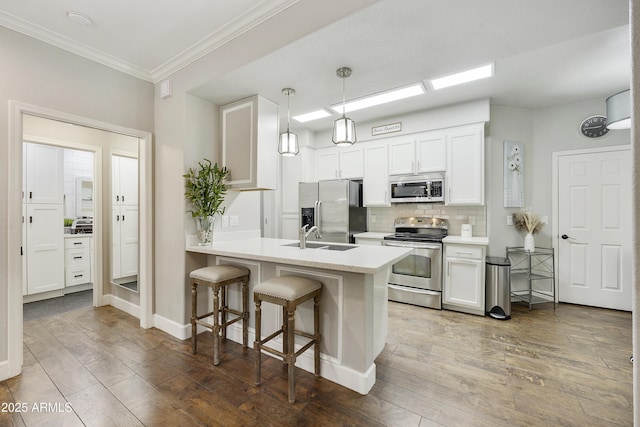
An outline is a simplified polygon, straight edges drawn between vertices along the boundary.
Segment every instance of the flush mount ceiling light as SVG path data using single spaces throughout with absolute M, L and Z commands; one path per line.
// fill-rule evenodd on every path
M 487 65 L 469 70 L 435 79 L 430 80 L 432 87 L 436 90 L 469 82 L 493 76 L 493 64 Z
M 332 140 L 337 146 L 348 146 L 353 145 L 356 141 L 356 133 L 355 122 L 349 118 L 346 117 L 345 112 L 345 79 L 351 75 L 352 71 L 349 67 L 342 67 L 336 70 L 336 75 L 343 80 L 343 100 L 342 117 L 334 121 Z
M 344 107 L 344 112 L 350 112 L 399 100 L 423 94 L 425 93 L 425 89 L 422 83 L 417 83 L 406 86 L 382 92 L 357 99 L 351 100 L 343 104 L 337 104 L 330 106 L 333 110 L 339 113 L 342 113 Z
M 631 125 L 630 112 L 631 105 L 630 96 L 630 89 L 618 93 L 607 98 L 606 101 L 607 128 L 612 130 L 623 129 L 630 129 Z
M 88 16 L 80 12 L 76 11 L 68 11 L 67 14 L 68 19 L 75 23 L 85 27 L 90 27 L 94 24 L 93 23 L 92 19 Z
M 299 151 L 298 140 L 297 135 L 290 131 L 290 103 L 289 105 L 290 96 L 295 94 L 295 90 L 291 88 L 283 88 L 282 93 L 287 96 L 287 128 L 286 132 L 280 134 L 280 138 L 279 142 L 278 151 L 282 156 L 289 157 L 297 155 Z
M 295 120 L 301 123 L 303 123 L 314 120 L 331 116 L 331 113 L 324 109 L 320 109 L 312 112 L 295 116 L 291 117 Z

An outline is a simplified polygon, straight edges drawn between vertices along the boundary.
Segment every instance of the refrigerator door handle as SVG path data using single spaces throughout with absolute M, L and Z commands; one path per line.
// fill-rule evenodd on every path
M 322 221 L 321 220 L 321 206 L 322 202 L 317 200 L 316 205 L 316 213 L 315 217 L 317 220 L 316 226 L 317 224 L 316 237 L 319 241 L 320 240 L 322 239 L 321 228 Z

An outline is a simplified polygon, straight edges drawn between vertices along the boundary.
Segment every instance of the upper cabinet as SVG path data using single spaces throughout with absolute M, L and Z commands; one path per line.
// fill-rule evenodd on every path
M 364 146 L 364 168 L 363 191 L 363 203 L 365 207 L 382 206 L 390 206 L 388 190 L 388 155 L 389 145 L 385 141 L 369 143 Z
M 23 148 L 24 157 L 23 184 L 24 202 L 29 203 L 61 204 L 64 203 L 64 153 L 63 149 L 59 147 L 30 143 L 24 143 Z
M 448 129 L 446 181 L 447 189 L 445 196 L 447 205 L 484 205 L 484 123 L 471 125 Z
M 277 189 L 277 168 L 279 164 L 277 147 L 278 143 L 278 105 L 258 95 L 251 97 L 221 107 L 221 115 L 222 165 L 230 171 L 227 183 L 229 188 L 237 190 Z
M 355 145 L 351 147 L 329 147 L 316 150 L 316 162 L 318 173 L 318 180 L 345 179 L 363 179 L 364 172 L 363 145 Z
M 394 175 L 415 174 L 433 172 L 443 172 L 446 168 L 447 140 L 447 133 L 444 131 L 432 131 L 395 138 L 389 143 L 389 175 Z

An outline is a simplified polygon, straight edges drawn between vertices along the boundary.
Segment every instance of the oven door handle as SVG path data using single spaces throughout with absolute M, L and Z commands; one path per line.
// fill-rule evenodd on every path
M 442 246 L 438 244 L 422 243 L 408 243 L 396 242 L 384 241 L 384 246 L 395 247 L 410 248 L 419 249 L 442 250 Z

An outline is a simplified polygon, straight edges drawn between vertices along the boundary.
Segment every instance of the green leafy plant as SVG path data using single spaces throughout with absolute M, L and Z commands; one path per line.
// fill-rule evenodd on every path
M 74 219 L 70 218 L 64 218 L 64 227 L 71 227 L 73 224 Z
M 220 206 L 224 200 L 227 189 L 225 182 L 227 176 L 229 172 L 226 167 L 220 168 L 217 163 L 213 164 L 210 160 L 206 159 L 198 163 L 198 168 L 189 168 L 186 174 L 182 175 L 185 179 L 185 196 L 192 206 L 191 212 L 193 217 L 206 217 L 213 216 L 217 213 L 224 214 L 225 208 Z

